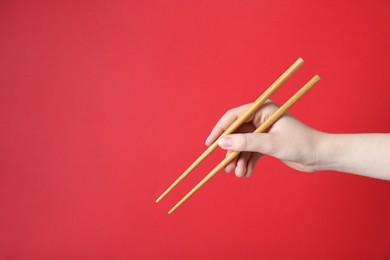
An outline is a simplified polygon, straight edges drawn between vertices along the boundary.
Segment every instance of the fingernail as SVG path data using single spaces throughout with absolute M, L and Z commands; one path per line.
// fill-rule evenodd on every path
M 232 142 L 231 137 L 224 137 L 220 138 L 218 142 L 219 146 L 223 147 L 224 148 L 228 148 L 232 146 Z
M 236 176 L 240 178 L 244 176 L 243 171 L 241 170 L 242 169 L 237 167 L 235 171 Z
M 205 142 L 206 146 L 207 145 L 211 142 L 211 136 L 208 136 Z

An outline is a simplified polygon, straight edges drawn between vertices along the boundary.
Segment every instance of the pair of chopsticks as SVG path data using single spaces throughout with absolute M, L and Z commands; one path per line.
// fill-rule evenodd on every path
M 279 89 L 281 85 L 295 73 L 304 63 L 303 59 L 300 58 L 292 64 L 266 91 L 239 117 L 223 132 L 219 138 L 204 151 L 194 163 L 192 163 L 186 171 L 156 200 L 156 204 L 167 195 L 171 191 L 191 172 L 208 156 L 218 147 L 218 141 L 221 137 L 232 133 L 236 130 L 266 102 L 274 92 Z M 253 133 L 261 133 L 265 131 L 273 124 L 296 102 L 321 79 L 316 75 L 309 81 L 284 104 L 275 112 L 261 125 Z M 228 156 L 223 160 L 207 175 L 187 194 L 167 213 L 170 214 L 176 210 L 180 206 L 199 189 L 213 177 L 219 171 L 229 164 L 240 153 L 236 151 L 232 151 L 229 156 Z

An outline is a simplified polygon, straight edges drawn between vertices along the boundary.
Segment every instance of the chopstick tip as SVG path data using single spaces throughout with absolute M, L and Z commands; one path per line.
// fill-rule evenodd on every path
M 161 201 L 162 197 L 161 196 L 157 199 L 156 200 L 155 202 L 157 203 Z

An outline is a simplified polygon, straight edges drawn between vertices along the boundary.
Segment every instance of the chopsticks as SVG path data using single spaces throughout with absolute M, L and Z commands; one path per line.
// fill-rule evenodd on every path
M 250 116 L 254 114 L 273 93 L 289 78 L 303 65 L 304 61 L 300 57 L 270 86 L 245 112 L 233 122 L 233 124 L 224 131 L 221 136 L 227 135 L 232 133 L 246 121 Z M 190 165 L 188 169 L 186 169 L 182 175 L 178 177 L 176 181 L 156 200 L 156 204 L 163 198 L 178 184 L 190 173 L 209 155 L 218 147 L 218 138 L 214 143 L 209 146 L 195 161 L 194 163 Z
M 183 174 L 179 176 L 179 177 L 156 201 L 156 203 L 166 196 L 178 184 L 190 173 L 209 155 L 218 147 L 218 140 L 223 136 L 234 132 L 239 127 L 263 105 L 275 91 L 303 65 L 303 61 L 300 57 L 296 62 L 287 69 L 264 93 L 238 118 L 226 129 L 216 141 L 207 148 Z M 297 101 L 312 87 L 321 79 L 316 75 L 307 83 L 283 105 L 265 122 L 254 131 L 254 133 L 260 133 L 266 130 L 274 123 Z M 171 214 L 200 188 L 212 178 L 217 172 L 223 168 L 239 154 L 239 152 L 234 151 L 221 162 L 200 182 L 185 196 L 167 213 Z
M 309 90 L 320 80 L 320 76 L 316 75 L 307 83 L 295 94 L 282 106 L 270 117 L 260 126 L 252 133 L 261 133 L 268 129 L 271 125 L 277 121 L 290 107 L 297 101 Z M 216 173 L 222 169 L 236 157 L 241 153 L 233 150 L 229 156 L 228 156 L 221 162 L 201 181 L 186 195 L 168 212 L 170 214 L 176 210 L 180 206 L 191 196 L 200 188 L 212 178 Z

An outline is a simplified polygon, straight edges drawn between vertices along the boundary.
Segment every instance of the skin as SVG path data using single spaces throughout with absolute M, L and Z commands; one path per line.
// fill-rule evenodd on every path
M 313 172 L 325 170 L 331 170 L 349 173 L 386 180 L 390 180 L 390 134 L 330 134 L 316 130 L 306 125 L 288 113 L 284 115 L 268 129 L 268 132 L 255 134 L 251 133 L 279 108 L 272 101 L 267 101 L 254 115 L 233 134 L 222 137 L 218 142 L 219 146 L 228 151 L 241 151 L 240 155 L 224 168 L 227 173 L 235 170 L 236 177 L 251 176 L 258 161 L 264 154 L 277 158 L 290 167 L 299 171 L 308 172 Z M 250 104 L 228 110 L 217 123 L 206 140 L 206 145 L 212 144 L 234 120 L 246 110 Z

